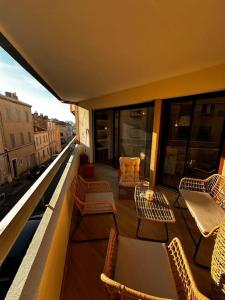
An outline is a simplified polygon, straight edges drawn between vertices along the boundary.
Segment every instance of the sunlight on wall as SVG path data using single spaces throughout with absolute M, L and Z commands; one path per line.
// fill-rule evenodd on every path
M 89 130 L 90 132 L 89 119 L 89 111 L 86 109 L 80 107 L 78 108 L 79 112 L 79 133 L 80 143 L 89 148 L 90 146 L 90 137 Z

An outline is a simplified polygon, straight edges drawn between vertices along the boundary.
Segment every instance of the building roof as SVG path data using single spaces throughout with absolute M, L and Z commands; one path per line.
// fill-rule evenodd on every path
M 0 99 L 12 102 L 16 104 L 17 104 L 29 107 L 31 108 L 32 107 L 31 105 L 16 99 L 14 99 L 10 97 L 0 94 Z

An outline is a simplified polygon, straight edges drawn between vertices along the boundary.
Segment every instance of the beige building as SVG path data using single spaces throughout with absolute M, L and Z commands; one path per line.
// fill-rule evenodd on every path
M 6 93 L 6 95 L 0 95 L 0 163 L 1 161 L 0 170 L 0 183 L 10 182 L 13 178 L 18 176 L 28 170 L 36 164 L 35 159 L 35 153 L 33 131 L 33 125 L 31 111 L 31 106 L 23 102 L 19 101 L 15 93 Z
M 35 146 L 36 152 L 35 152 L 37 164 L 40 165 L 50 160 L 51 156 L 51 155 L 49 147 L 49 138 L 48 131 L 46 130 L 39 129 L 38 131 L 36 127 L 34 134 Z
M 68 122 L 59 121 L 60 128 L 61 144 L 62 146 L 65 145 L 72 139 L 73 135 L 73 129 L 72 125 Z
M 60 129 L 60 125 L 59 125 L 57 120 L 51 119 L 49 119 L 48 122 L 48 129 L 49 141 L 49 145 L 51 156 L 55 154 L 56 154 L 60 153 L 61 149 Z
M 51 159 L 54 154 L 58 154 L 61 150 L 60 129 L 59 121 L 55 119 L 48 119 L 48 117 L 41 114 L 39 115 L 36 111 L 33 115 L 34 133 L 35 138 L 36 158 L 38 165 L 40 165 L 47 161 Z

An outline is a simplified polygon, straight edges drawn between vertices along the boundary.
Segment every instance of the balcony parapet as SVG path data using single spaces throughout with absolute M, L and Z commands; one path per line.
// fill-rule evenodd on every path
M 62 164 L 70 153 L 71 153 L 66 165 L 61 177 L 48 205 L 38 228 L 9 290 L 6 299 L 43 299 L 39 297 L 46 289 L 46 279 L 50 285 L 51 278 L 48 278 L 52 263 L 58 263 L 58 273 L 53 274 L 52 279 L 54 283 L 55 289 L 49 299 L 57 299 L 60 294 L 61 287 L 60 283 L 63 276 L 64 263 L 65 259 L 68 239 L 70 224 L 72 216 L 73 202 L 69 196 L 71 183 L 78 170 L 80 148 L 77 144 L 72 153 L 71 148 L 74 142 L 74 138 L 55 160 L 11 210 L 0 223 L 0 263 L 1 265 L 31 215 Z M 56 235 L 61 241 L 59 245 L 57 242 L 57 250 L 60 255 L 55 254 L 53 245 L 54 246 Z M 51 254 L 57 260 L 52 261 Z M 58 286 L 55 285 L 58 281 Z M 64 236 L 61 236 L 63 232 Z

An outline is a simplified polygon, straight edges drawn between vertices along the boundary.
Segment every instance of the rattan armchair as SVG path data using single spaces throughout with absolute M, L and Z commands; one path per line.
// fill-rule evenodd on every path
M 203 237 L 207 238 L 215 236 L 218 230 L 225 215 L 225 178 L 218 174 L 215 174 L 204 180 L 193 178 L 185 178 L 181 179 L 179 187 L 179 193 L 177 198 L 174 204 L 177 203 L 179 208 L 179 197 L 182 196 L 189 211 L 194 219 L 199 230 L 201 234 L 199 240 L 196 242 L 187 222 L 185 216 L 181 210 L 182 215 L 195 245 L 196 246 L 193 259 L 198 266 L 206 267 L 206 266 L 197 262 L 196 259 L 199 248 Z
M 75 243 L 80 242 L 88 242 L 100 240 L 105 240 L 109 238 L 107 237 L 90 239 L 80 240 L 74 239 L 79 226 L 84 218 L 85 217 L 93 215 L 112 215 L 115 225 L 117 232 L 118 228 L 115 215 L 117 211 L 114 200 L 114 195 L 111 186 L 109 182 L 104 180 L 94 181 L 90 181 L 92 182 L 87 181 L 83 178 L 81 176 L 77 175 L 72 184 L 71 189 L 71 193 L 76 205 L 77 211 L 77 219 L 76 224 L 71 236 L 71 241 Z
M 110 235 L 103 273 L 101 275 L 101 279 L 104 283 L 111 300 L 112 299 L 143 299 L 147 300 L 178 299 L 204 300 L 209 299 L 198 290 L 180 241 L 178 238 L 174 238 L 168 247 L 162 244 L 131 239 L 129 239 L 134 248 L 127 249 L 124 259 L 129 261 L 125 264 L 121 259 L 121 252 L 120 248 L 124 247 L 122 238 L 112 228 Z M 135 260 L 137 268 L 132 270 Z M 140 254 L 140 250 L 145 253 L 145 257 Z M 133 275 L 133 281 L 128 278 Z M 164 273 L 165 264 L 168 265 Z M 161 257 L 158 253 L 163 251 Z M 154 257 L 152 251 L 156 251 Z M 120 267 L 123 271 L 118 271 Z M 143 285 L 143 281 L 147 282 Z M 131 260 L 131 255 L 134 258 Z M 121 273 L 119 277 L 119 272 Z

